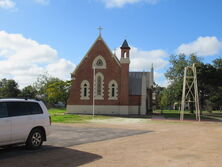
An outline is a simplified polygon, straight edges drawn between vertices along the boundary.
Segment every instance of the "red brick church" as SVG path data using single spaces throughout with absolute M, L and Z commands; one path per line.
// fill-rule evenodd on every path
M 126 40 L 123 43 L 121 47 L 121 56 L 120 61 L 111 51 L 101 36 L 100 34 L 99 36 L 75 70 L 71 75 L 72 79 L 72 85 L 68 101 L 67 108 L 68 113 L 92 114 L 93 108 L 93 100 L 95 105 L 95 114 L 124 115 L 145 115 L 152 110 L 152 91 L 154 80 L 153 67 L 150 72 L 129 72 L 130 58 L 130 48 Z

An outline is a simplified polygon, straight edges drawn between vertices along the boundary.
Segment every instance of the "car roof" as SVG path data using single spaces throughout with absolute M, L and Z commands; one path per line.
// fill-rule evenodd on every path
M 22 99 L 18 98 L 3 98 L 5 99 L 0 99 L 0 102 L 7 102 L 5 101 L 10 102 L 40 102 L 38 100 L 30 99 L 24 99 L 20 98 Z

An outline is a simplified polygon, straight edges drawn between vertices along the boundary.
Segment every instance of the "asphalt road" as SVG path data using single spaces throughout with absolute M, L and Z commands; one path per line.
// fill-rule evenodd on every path
M 33 150 L 28 150 L 24 147 L 15 147 L 7 149 L 0 149 L 0 162 L 1 164 L 1 160 L 14 158 L 35 153 L 46 152 L 50 150 L 58 149 L 62 149 L 76 145 L 95 142 L 100 141 L 112 139 L 129 136 L 146 133 L 151 132 L 149 131 L 139 130 L 135 130 L 111 128 L 103 128 L 83 127 L 65 126 L 57 125 L 52 125 L 52 131 L 46 142 L 44 143 L 42 148 L 38 150 L 32 151 Z
M 123 129 L 105 128 L 95 128 L 83 127 L 63 126 L 55 125 L 53 126 L 52 127 L 52 132 L 50 136 L 48 137 L 48 141 L 44 144 L 46 145 L 50 145 L 58 147 L 68 147 L 76 145 L 100 141 L 117 138 L 122 137 L 130 136 L 140 134 L 147 133 L 150 131 L 136 130 Z

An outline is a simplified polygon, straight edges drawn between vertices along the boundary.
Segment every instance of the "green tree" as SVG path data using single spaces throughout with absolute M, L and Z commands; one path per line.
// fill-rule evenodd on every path
M 155 96 L 156 99 L 155 102 L 156 109 L 161 109 L 161 102 L 160 104 L 162 96 L 162 92 L 163 92 L 165 88 L 160 86 L 155 83 L 154 82 L 154 87 L 153 87 L 156 98 Z
M 197 70 L 198 85 L 200 100 L 200 105 L 202 110 L 206 109 L 210 111 L 214 109 L 221 109 L 222 107 L 222 59 L 220 58 L 214 60 L 212 64 L 206 64 L 202 63 L 201 59 L 194 55 L 189 55 L 191 56 L 187 57 L 184 55 L 175 55 L 170 57 L 170 65 L 171 65 L 169 69 L 165 74 L 165 75 L 169 81 L 170 79 L 171 83 L 167 88 L 168 100 L 168 105 L 172 105 L 176 103 L 180 103 L 182 94 L 183 79 L 184 73 L 184 68 L 187 66 L 192 66 L 193 63 L 195 63 Z M 166 97 L 166 94 L 163 95 Z M 192 111 L 192 106 L 191 109 Z
M 212 109 L 210 108 L 217 110 L 215 109 L 220 109 L 222 105 L 222 101 L 221 99 L 222 95 L 222 91 L 221 87 L 222 83 L 222 68 L 217 64 L 213 63 L 213 65 L 209 64 L 205 64 L 200 67 L 200 71 L 198 75 L 198 83 L 200 94 L 200 103 L 202 107 L 203 110 L 206 109 L 210 111 Z
M 218 58 L 213 61 L 213 65 L 216 69 L 221 70 L 222 70 L 222 58 Z
M 45 101 L 47 101 L 47 97 L 46 90 L 50 84 L 54 83 L 55 82 L 59 82 L 60 80 L 60 79 L 53 77 L 52 77 L 47 73 L 40 75 L 39 76 L 36 81 L 33 85 L 35 86 L 33 86 L 37 91 L 37 97 Z
M 20 92 L 19 88 L 18 90 L 18 86 L 17 82 L 12 79 L 6 80 L 8 79 L 4 79 L 0 80 L 0 98 L 14 98 L 18 97 L 18 96 Z
M 34 84 L 35 89 L 38 91 L 37 96 L 41 99 L 48 103 L 53 104 L 57 103 L 58 102 L 63 102 L 65 105 L 67 102 L 68 97 L 69 93 L 69 90 L 71 85 L 71 81 L 64 81 L 57 78 L 49 76 L 46 72 L 46 74 L 40 75 L 37 79 L 37 80 Z
M 169 109 L 170 104 L 169 97 L 169 93 L 168 89 L 164 89 L 161 93 L 160 104 L 160 108 L 161 110 L 168 109 Z
M 67 103 L 68 95 L 69 97 L 69 92 L 71 84 L 71 81 L 66 81 L 59 80 L 51 82 L 47 85 L 46 92 L 45 92 L 47 96 L 47 101 L 51 103 L 63 102 L 65 104 Z
M 48 84 L 54 80 L 56 79 L 50 76 L 48 75 L 50 74 L 46 73 L 44 74 L 39 75 L 36 81 L 33 85 L 36 90 L 37 90 L 38 94 L 38 96 L 44 96 L 45 89 L 46 89 Z
M 20 97 L 27 98 L 35 99 L 37 95 L 37 91 L 33 86 L 29 85 L 30 86 L 27 86 L 21 90 L 21 93 L 19 95 Z
M 169 63 L 170 61 L 170 66 L 166 73 L 165 74 L 166 78 L 172 83 L 168 86 L 167 90 L 168 98 L 168 105 L 172 106 L 171 107 L 176 103 L 180 104 L 182 96 L 183 81 L 184 71 L 185 67 L 189 66 L 193 66 L 194 62 L 197 67 L 201 66 L 202 62 L 200 58 L 199 58 L 193 54 L 192 54 L 189 56 L 183 55 L 185 54 L 181 54 L 179 55 L 172 55 L 170 58 Z

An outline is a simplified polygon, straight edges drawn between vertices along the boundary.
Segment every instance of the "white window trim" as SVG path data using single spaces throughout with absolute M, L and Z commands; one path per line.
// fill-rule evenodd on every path
M 108 86 L 109 86 L 108 92 L 108 96 L 109 96 L 108 100 L 118 100 L 118 85 L 116 81 L 114 80 L 112 80 L 110 81 Z M 113 83 L 115 86 L 115 95 L 116 96 L 112 97 L 112 87 Z
M 98 100 L 104 100 L 104 77 L 102 73 L 101 72 L 97 72 L 99 73 L 96 73 L 95 78 L 95 99 Z M 101 95 L 97 95 L 97 79 L 99 75 L 101 78 Z
M 98 69 L 106 69 L 106 62 L 103 56 L 99 55 L 100 56 L 97 56 L 94 60 L 92 64 L 92 68 L 96 67 L 94 68 Z M 99 59 L 101 59 L 103 63 L 103 65 L 101 66 L 97 66 L 96 64 Z
M 90 100 L 90 85 L 88 81 L 87 80 L 83 80 L 81 83 L 80 88 L 80 99 L 83 100 Z M 85 98 L 84 93 L 84 87 L 85 83 L 87 86 L 87 95 Z

